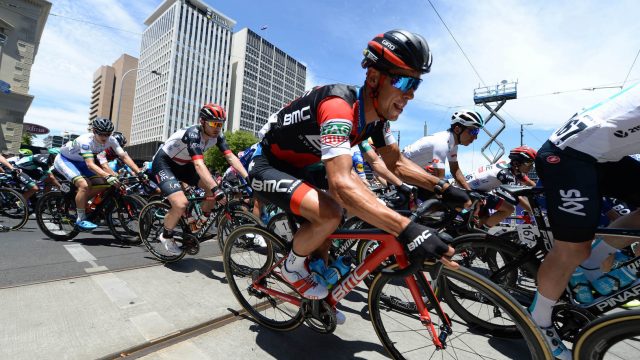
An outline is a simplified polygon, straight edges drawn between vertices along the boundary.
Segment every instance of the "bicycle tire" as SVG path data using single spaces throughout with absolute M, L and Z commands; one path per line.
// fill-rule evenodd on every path
M 113 236 L 120 242 L 129 245 L 140 245 L 141 241 L 139 237 L 139 215 L 147 202 L 139 195 L 125 195 L 120 198 L 114 199 L 111 206 L 104 212 L 107 214 L 106 219 L 107 224 Z
M 223 260 L 226 278 L 235 297 L 246 312 L 260 324 L 268 328 L 279 331 L 286 331 L 294 329 L 301 325 L 304 319 L 301 309 L 294 305 L 271 297 L 266 294 L 252 288 L 253 280 L 265 273 L 277 261 L 288 255 L 289 247 L 284 241 L 263 228 L 251 225 L 244 225 L 237 228 L 229 235 L 223 255 Z M 272 287 L 297 297 L 301 300 L 302 298 L 287 282 L 279 277 L 279 269 L 275 268 L 271 273 L 264 277 L 262 285 Z M 253 239 L 258 235 L 263 236 L 265 246 L 256 246 Z M 250 233 L 253 237 L 247 237 Z
M 452 311 L 446 311 L 448 305 L 445 300 L 440 304 L 451 319 L 452 334 L 448 336 L 447 347 L 439 351 L 435 348 L 418 315 L 400 311 L 387 306 L 381 299 L 382 294 L 393 294 L 399 298 L 414 302 L 413 298 L 406 285 L 402 291 L 404 280 L 395 278 L 379 273 L 374 279 L 369 291 L 368 302 L 371 320 L 378 337 L 390 355 L 395 359 L 430 358 L 429 352 L 434 358 L 443 359 L 450 358 L 454 359 L 495 358 L 502 356 L 506 358 L 523 358 L 522 354 L 529 354 L 532 359 L 553 359 L 552 355 L 543 336 L 524 308 L 503 290 L 485 278 L 463 267 L 455 270 L 446 268 L 441 269 L 437 283 L 443 278 L 451 278 L 471 286 L 487 300 L 499 307 L 508 320 L 512 321 L 520 332 L 523 343 L 517 344 L 516 340 L 491 337 L 492 344 L 504 346 L 475 348 L 473 345 L 485 340 L 481 337 L 486 334 L 474 331 L 474 325 L 465 325 Z M 430 305 L 431 320 L 438 330 L 445 323 Z M 428 275 L 435 272 L 435 262 L 425 262 L 423 266 L 423 274 Z M 422 294 L 426 294 L 425 280 L 417 282 Z M 390 270 L 398 266 L 394 264 L 386 268 Z M 500 354 L 508 349 L 514 353 Z M 419 327 L 422 329 L 422 334 L 414 330 Z M 402 319 L 393 319 L 394 315 Z M 399 283 L 395 286 L 392 281 Z
M 246 210 L 241 210 L 240 206 L 235 209 L 230 210 L 229 217 L 225 216 L 226 212 L 221 211 L 220 218 L 217 225 L 217 238 L 221 253 L 223 253 L 226 239 L 229 234 L 237 227 L 241 225 L 259 225 L 259 220 L 255 216 Z
M 640 341 L 640 310 L 630 310 L 601 317 L 591 323 L 580 332 L 573 348 L 573 359 L 597 360 L 613 358 L 618 359 L 637 359 L 638 344 Z M 633 338 L 633 344 L 620 344 L 620 342 Z M 614 353 L 608 355 L 609 351 Z
M 147 204 L 140 213 L 139 222 L 139 236 L 140 240 L 146 247 L 151 254 L 157 259 L 163 262 L 174 262 L 183 258 L 186 254 L 186 249 L 183 247 L 181 253 L 177 255 L 171 254 L 167 252 L 162 244 L 158 239 L 158 235 L 163 231 L 164 217 L 172 206 L 162 201 L 156 201 Z M 190 234 L 187 225 L 181 217 L 177 226 L 174 230 L 174 239 L 180 242 L 182 238 L 183 234 Z
M 26 201 L 22 195 L 15 190 L 8 188 L 0 188 L 0 225 L 4 225 L 5 220 L 2 219 L 10 218 L 17 221 L 17 224 L 9 226 L 5 225 L 11 230 L 19 230 L 27 223 L 29 216 L 28 206 Z
M 66 193 L 58 192 L 49 192 L 40 199 L 37 205 L 36 217 L 37 223 L 41 231 L 50 238 L 57 241 L 67 241 L 76 237 L 80 231 L 75 227 L 76 215 L 76 207 L 74 198 Z
M 294 235 L 292 227 L 290 223 L 290 219 L 288 214 L 284 212 L 280 212 L 272 216 L 269 220 L 267 225 L 267 229 L 281 238 L 289 242 L 293 240 L 293 235 Z

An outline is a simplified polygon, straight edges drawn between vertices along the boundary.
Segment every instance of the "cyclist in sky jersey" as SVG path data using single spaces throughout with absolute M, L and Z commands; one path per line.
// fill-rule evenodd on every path
M 547 209 L 555 241 L 553 247 L 547 255 L 538 272 L 538 290 L 530 309 L 533 319 L 543 330 L 553 347 L 554 353 L 558 358 L 568 359 L 572 356 L 559 339 L 553 327 L 551 319 L 552 308 L 565 289 L 574 270 L 579 264 L 588 279 L 599 279 L 601 262 L 617 249 L 628 245 L 629 240 L 624 238 L 608 239 L 591 245 L 599 219 L 602 196 L 610 196 L 633 206 L 640 206 L 640 193 L 634 185 L 640 183 L 640 163 L 628 155 L 640 152 L 640 85 L 635 84 L 599 103 L 576 114 L 566 123 L 552 134 L 538 152 L 535 162 L 537 171 L 544 185 Z M 620 228 L 640 228 L 640 211 L 637 210 L 612 222 L 611 227 Z M 621 284 L 635 280 L 624 277 L 634 277 L 622 271 L 616 280 Z
M 427 173 L 402 155 L 390 130 L 389 120 L 396 120 L 413 97 L 421 81 L 420 76 L 430 71 L 432 55 L 423 36 L 403 30 L 393 30 L 377 36 L 368 43 L 361 66 L 367 69 L 364 86 L 360 88 L 339 84 L 316 87 L 272 115 L 262 132 L 264 136 L 249 166 L 251 185 L 255 193 L 282 208 L 306 219 L 294 236 L 292 249 L 282 267 L 283 277 L 305 297 L 311 299 L 321 299 L 327 296 L 328 289 L 309 272 L 306 258 L 312 254 L 326 260 L 329 243 L 325 241 L 341 222 L 343 208 L 373 225 L 397 236 L 410 252 L 428 253 L 442 259 L 447 265 L 456 266 L 445 258 L 455 251 L 441 240 L 434 230 L 418 224 L 379 204 L 375 196 L 352 171 L 351 147 L 371 137 L 388 168 L 404 181 L 433 190 L 459 206 L 470 203 L 466 193 Z M 329 189 L 325 193 L 317 189 Z
M 180 185 L 181 181 L 193 186 L 197 186 L 205 190 L 206 196 L 214 196 L 219 200 L 223 198 L 224 194 L 204 163 L 204 152 L 215 145 L 223 154 L 228 163 L 244 178 L 248 176 L 246 171 L 238 159 L 229 148 L 222 133 L 222 129 L 226 120 L 226 112 L 220 105 L 212 104 L 206 104 L 199 110 L 199 124 L 178 131 L 171 135 L 153 157 L 152 172 L 161 190 L 171 204 L 171 208 L 164 218 L 164 230 L 158 237 L 168 252 L 174 254 L 181 254 L 180 247 L 173 238 L 173 230 L 187 207 L 188 201 Z M 215 204 L 211 202 L 204 202 L 201 207 L 207 216 Z

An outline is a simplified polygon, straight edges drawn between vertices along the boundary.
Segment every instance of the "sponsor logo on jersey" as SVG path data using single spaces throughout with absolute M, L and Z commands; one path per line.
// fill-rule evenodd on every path
M 627 131 L 622 130 L 618 130 L 614 132 L 614 136 L 618 137 L 619 138 L 624 138 L 628 137 L 630 133 L 640 132 L 640 125 L 638 125 L 634 127 L 626 130 Z
M 306 106 L 301 109 L 297 109 L 290 113 L 284 114 L 284 120 L 283 125 L 286 126 L 297 123 L 302 121 L 311 119 L 310 106 Z
M 561 197 L 562 205 L 558 209 L 562 211 L 570 213 L 574 215 L 582 216 L 586 216 L 586 214 L 580 210 L 584 209 L 584 205 L 582 203 L 590 199 L 587 197 L 582 197 L 579 190 L 575 189 L 564 190 L 560 189 L 559 193 Z
M 82 150 L 90 150 L 90 146 L 87 144 L 82 144 L 81 147 Z
M 328 145 L 334 147 L 336 147 L 348 141 L 352 126 L 348 120 L 329 120 L 322 125 L 320 139 L 322 144 Z
M 551 164 L 556 164 L 560 162 L 561 161 L 560 157 L 559 157 L 555 155 L 551 155 L 546 158 L 546 161 Z

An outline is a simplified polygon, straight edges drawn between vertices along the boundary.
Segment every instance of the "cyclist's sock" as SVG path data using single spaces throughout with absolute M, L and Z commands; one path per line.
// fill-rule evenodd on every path
M 172 239 L 173 237 L 173 229 L 171 229 L 163 228 L 163 234 L 162 234 L 164 239 Z
M 556 304 L 557 300 L 552 300 L 545 297 L 537 291 L 536 292 L 533 302 L 529 308 L 529 311 L 533 320 L 537 325 L 541 327 L 546 328 L 552 325 L 551 317 L 552 315 L 552 307 Z
M 604 260 L 609 256 L 617 251 L 617 248 L 610 245 L 601 237 L 597 237 L 592 245 L 591 252 L 590 256 L 581 264 L 582 268 L 591 269 L 599 268 Z
M 76 209 L 77 217 L 77 222 L 80 222 L 86 219 L 86 213 L 84 208 L 78 208 Z
M 292 249 L 288 256 L 287 260 L 285 262 L 285 269 L 290 272 L 296 272 L 306 273 L 307 271 L 305 267 L 305 262 L 308 256 L 301 256 L 296 254 Z

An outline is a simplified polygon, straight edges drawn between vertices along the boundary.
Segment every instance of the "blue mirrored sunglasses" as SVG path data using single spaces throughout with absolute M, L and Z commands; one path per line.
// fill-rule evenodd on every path
M 477 136 L 479 134 L 480 130 L 480 128 L 469 128 L 468 131 L 471 136 Z
M 398 75 L 388 74 L 390 78 L 391 85 L 403 92 L 406 92 L 412 89 L 416 91 L 423 79 L 420 79 L 408 76 L 402 76 Z

